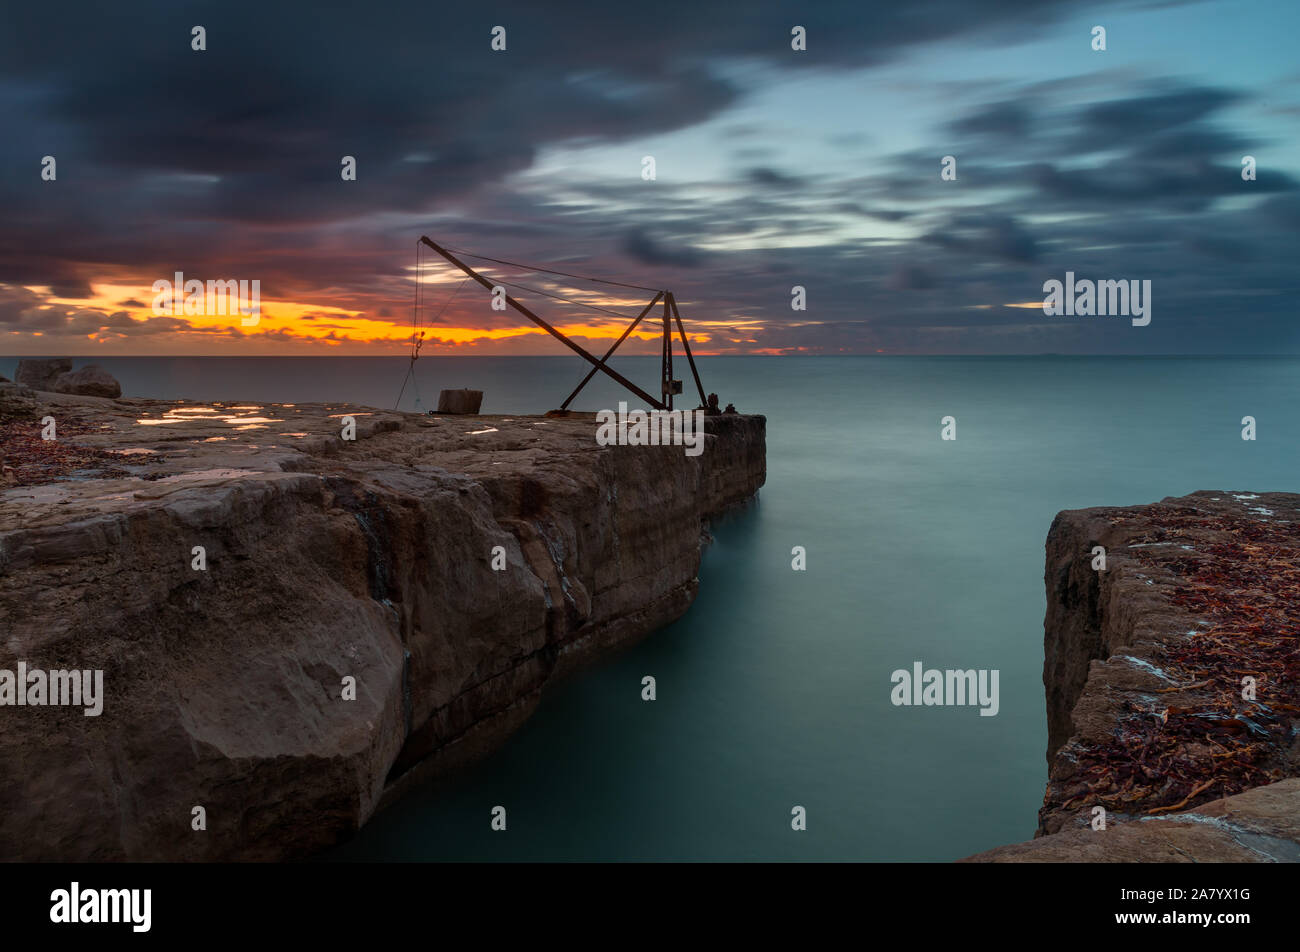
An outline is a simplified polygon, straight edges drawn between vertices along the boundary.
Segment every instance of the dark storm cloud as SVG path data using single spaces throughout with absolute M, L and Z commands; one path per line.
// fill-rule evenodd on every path
M 781 189 L 792 189 L 801 187 L 803 182 L 802 178 L 768 167 L 756 167 L 746 170 L 745 175 L 746 179 L 756 185 Z
M 1128 137 L 1137 135 L 1146 136 L 1194 123 L 1207 117 L 1239 99 L 1239 95 L 1227 90 L 1204 87 L 1193 87 L 1096 104 L 1083 109 L 1078 119 L 1080 141 L 1086 143 L 1106 143 L 1121 142 Z
M 0 285 L 0 332 L 13 331 L 38 332 L 51 335 L 68 334 L 82 337 L 97 333 L 116 334 L 133 337 L 144 337 L 190 329 L 188 323 L 177 318 L 157 317 L 135 320 L 124 310 L 107 314 L 93 309 L 77 309 L 44 304 L 42 296 L 20 287 Z
M 1300 196 L 1291 194 L 1265 201 L 1260 207 L 1260 216 L 1265 224 L 1271 224 L 1285 228 L 1300 231 Z
M 945 222 L 943 226 L 924 235 L 922 240 L 950 250 L 1017 263 L 1027 263 L 1035 261 L 1038 255 L 1037 243 L 1025 227 L 1012 218 L 1004 215 L 981 213 L 958 215 Z
M 1030 129 L 1031 119 L 1030 111 L 1024 102 L 1017 101 L 1003 101 L 984 106 L 974 113 L 949 123 L 949 129 L 960 136 L 987 135 L 1003 138 L 1022 139 L 1027 135 Z
M 637 262 L 654 266 L 662 266 L 666 265 L 681 268 L 692 268 L 701 264 L 703 256 L 697 249 L 670 246 L 655 239 L 645 229 L 634 229 L 623 236 L 622 251 Z
M 952 348 L 949 330 L 1022 329 L 1035 342 L 1065 340 L 1077 331 L 1001 305 L 1041 297 L 1041 281 L 1066 269 L 1161 279 L 1161 307 L 1229 314 L 1246 293 L 1292 286 L 1287 255 L 1300 215 L 1292 177 L 1264 166 L 1256 183 L 1243 183 L 1234 161 L 1257 143 L 1223 114 L 1248 101 L 1245 93 L 1169 81 L 1158 88 L 1119 83 L 1113 75 L 1046 82 L 1015 90 L 1003 84 L 944 84 L 955 115 L 934 132 L 932 143 L 876 163 L 850 180 L 791 173 L 765 139 L 762 122 L 731 126 L 743 166 L 702 199 L 700 190 L 660 181 L 641 193 L 572 177 L 545 191 L 518 182 L 546 148 L 565 143 L 623 143 L 684 129 L 724 114 L 749 91 L 723 67 L 731 57 L 760 61 L 766 76 L 805 67 L 790 55 L 788 3 L 756 0 L 742 8 L 665 1 L 649 7 L 503 3 L 486 12 L 425 2 L 337 10 L 279 4 L 134 3 L 120 15 L 100 5 L 24 5 L 10 11 L 0 40 L 0 324 L 156 335 L 181 325 L 40 307 L 41 298 L 15 285 L 49 286 L 61 297 L 85 297 L 91 282 L 169 277 L 175 269 L 200 277 L 250 276 L 262 279 L 264 297 L 304 299 L 324 292 L 341 309 L 399 315 L 410 309 L 404 280 L 418 231 L 455 234 L 468 247 L 674 288 L 680 300 L 713 320 L 764 319 L 761 329 L 734 332 L 763 346 Z M 1080 2 L 946 0 L 917 7 L 837 2 L 797 11 L 815 43 L 819 69 L 859 69 L 905 56 L 921 43 L 945 41 L 986 45 L 1097 6 Z M 1286 300 L 1254 300 L 1240 326 L 1261 329 Z M 810 312 L 794 327 L 789 303 L 792 284 L 809 288 Z M 885 138 L 849 130 L 831 140 L 844 150 Z M 58 184 L 40 182 L 39 158 L 54 153 L 60 162 Z M 938 156 L 959 156 L 956 184 L 938 180 Z M 196 22 L 208 28 L 208 51 L 189 50 L 189 29 Z M 488 48 L 490 26 L 504 24 L 508 52 Z M 357 156 L 358 180 L 343 182 L 339 160 Z M 485 322 L 515 323 L 510 316 L 473 314 Z M 1147 341 L 1165 342 L 1159 316 Z
M 129 15 L 113 15 L 100 5 L 23 5 L 8 16 L 0 75 L 33 91 L 23 105 L 9 102 L 6 116 L 20 127 L 39 122 L 54 132 L 44 147 L 63 157 L 66 181 L 120 189 L 124 204 L 171 197 L 175 214 L 251 222 L 320 222 L 389 208 L 408 212 L 528 167 L 541 144 L 585 137 L 614 140 L 680 128 L 717 114 L 740 95 L 715 69 L 727 56 L 757 56 L 788 65 L 789 8 L 773 0 L 746 4 L 743 16 L 694 3 L 657 3 L 653 9 L 602 10 L 587 4 L 498 3 L 487 16 L 422 1 L 343 11 L 272 4 L 133 3 Z M 995 26 L 1028 13 L 1063 11 L 1074 4 L 1023 0 L 972 5 L 955 0 L 934 5 L 933 16 L 914 17 L 897 8 L 867 10 L 854 3 L 828 4 L 808 18 L 822 66 L 858 66 L 895 57 L 910 45 Z M 360 163 L 359 187 L 339 188 L 338 159 L 353 154 Z M 167 172 L 215 176 L 207 187 L 170 188 Z M 491 53 L 488 30 L 496 22 L 507 26 L 508 52 Z M 197 22 L 207 29 L 207 51 L 190 50 L 189 27 Z M 8 171 L 31 166 L 28 150 L 6 149 Z M 648 14 L 661 28 L 646 30 L 640 23 Z
M 740 95 L 715 69 L 729 56 L 764 57 L 775 66 L 789 65 L 789 5 L 771 0 L 747 3 L 743 13 L 682 0 L 620 11 L 579 3 L 497 3 L 489 16 L 415 0 L 346 10 L 259 3 L 134 3 L 119 15 L 100 4 L 23 5 L 10 10 L 0 44 L 0 77 L 25 91 L 2 98 L 10 146 L 2 151 L 8 188 L 30 193 L 31 141 L 60 156 L 67 193 L 79 183 L 100 198 L 114 192 L 103 217 L 125 215 L 146 202 L 166 202 L 174 216 L 251 222 L 318 223 L 385 209 L 415 211 L 527 167 L 542 144 L 584 137 L 614 140 L 684 127 L 716 114 Z M 1028 0 L 970 4 L 962 0 L 935 3 L 926 17 L 911 16 L 904 6 L 868 9 L 846 0 L 807 12 L 822 66 L 854 67 L 894 58 L 914 44 L 1067 12 L 1079 4 Z M 358 186 L 341 188 L 337 164 L 344 153 L 359 157 Z M 508 52 L 496 55 L 488 49 L 489 27 L 507 25 Z M 207 29 L 207 51 L 190 50 L 190 27 L 198 22 Z M 176 172 L 215 177 L 206 187 L 193 181 L 169 180 Z M 648 15 L 658 28 L 643 28 Z
M 839 202 L 832 207 L 835 212 L 866 217 L 881 221 L 894 223 L 904 221 L 911 217 L 911 212 L 899 209 L 868 208 L 856 202 Z
M 1005 151 L 998 166 L 974 144 L 990 128 L 985 108 L 976 107 L 971 123 L 952 122 L 958 154 L 981 157 L 961 162 L 960 185 L 938 180 L 938 150 L 910 153 L 857 180 L 815 186 L 785 201 L 803 205 L 823 197 L 826 235 L 832 234 L 834 216 L 862 215 L 871 200 L 907 196 L 911 220 L 926 223 L 916 239 L 868 243 L 861 240 L 758 252 L 723 257 L 713 267 L 747 289 L 747 313 L 780 322 L 792 279 L 809 287 L 810 312 L 824 323 L 816 327 L 768 326 L 748 333 L 765 346 L 805 346 L 833 351 L 842 341 L 867 340 L 896 349 L 988 349 L 1069 351 L 1098 349 L 1098 326 L 1047 320 L 1039 309 L 1005 308 L 1003 304 L 1042 300 L 1041 282 L 1070 270 L 1097 278 L 1150 278 L 1155 285 L 1160 318 L 1140 336 L 1111 345 L 1151 352 L 1262 351 L 1292 343 L 1295 229 L 1300 223 L 1300 202 L 1291 177 L 1266 167 L 1257 182 L 1243 182 L 1232 152 L 1258 146 L 1247 137 L 1226 134 L 1217 121 L 1237 96 L 1196 88 L 1184 94 L 1117 96 L 1106 111 L 1091 105 L 1039 112 L 1026 103 L 1030 123 L 1045 129 L 1043 150 L 1100 116 L 1125 123 L 1127 138 L 1082 153 L 1061 151 L 1059 164 L 1025 163 L 1015 150 Z M 683 210 L 664 222 L 665 227 L 696 234 L 727 233 L 719 218 L 744 221 L 777 220 L 783 213 L 780 198 L 751 196 L 706 209 Z M 706 291 L 699 295 L 706 311 L 724 311 L 728 302 Z M 1131 119 L 1149 107 L 1155 114 L 1149 124 Z M 863 201 L 830 200 L 851 191 Z
M 1191 153 L 1160 161 L 1141 161 L 1135 156 L 1127 156 L 1087 170 L 1062 170 L 1050 164 L 1041 164 L 1031 169 L 1035 184 L 1045 198 L 1062 200 L 1068 203 L 1094 202 L 1121 205 L 1168 205 L 1195 210 L 1205 207 L 1220 198 L 1295 191 L 1298 182 L 1283 173 L 1275 173 L 1267 178 L 1245 183 L 1240 176 L 1240 166 L 1217 164 L 1208 155 Z
M 930 290 L 938 285 L 935 277 L 929 270 L 912 263 L 903 262 L 897 266 L 885 284 L 888 289 L 898 291 Z

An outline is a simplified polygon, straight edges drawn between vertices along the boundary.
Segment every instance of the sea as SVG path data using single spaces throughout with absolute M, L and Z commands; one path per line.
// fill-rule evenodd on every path
M 1060 509 L 1143 504 L 1199 490 L 1263 492 L 1300 490 L 1300 359 L 1279 357 L 784 357 L 698 357 L 704 387 L 741 411 L 767 416 L 767 482 L 754 503 L 716 523 L 701 567 L 699 597 L 681 620 L 594 667 L 548 688 L 536 714 L 494 754 L 450 780 L 416 789 L 323 859 L 338 861 L 801 861 L 946 861 L 1033 836 L 1045 782 L 1047 734 L 1043 683 L 1044 541 Z M 392 408 L 408 368 L 407 358 L 167 358 L 96 358 L 132 396 L 249 402 L 348 402 Z M 481 388 L 484 413 L 539 413 L 558 406 L 587 371 L 577 357 L 421 358 L 402 398 L 402 409 L 429 409 L 441 388 Z M 978 706 L 895 706 L 893 672 L 923 668 L 998 671 L 998 712 L 982 717 Z M 614 408 L 628 395 L 601 375 L 573 403 L 576 409 Z M 656 389 L 659 357 L 627 356 L 612 365 L 646 389 Z M 645 676 L 656 678 L 656 700 L 641 699 Z M 506 809 L 506 830 L 491 828 L 497 806 Z M 0 373 L 12 378 L 17 358 L 0 358 Z M 1256 439 L 1243 440 L 1244 417 L 1254 418 Z M 688 397 L 694 384 L 682 364 Z

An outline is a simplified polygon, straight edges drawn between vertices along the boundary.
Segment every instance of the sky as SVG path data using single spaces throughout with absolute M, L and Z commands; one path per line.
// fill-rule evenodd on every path
M 417 260 L 418 237 L 508 261 L 672 291 L 696 351 L 708 354 L 1300 354 L 1296 302 L 1300 217 L 1300 4 L 1290 0 L 1252 2 L 949 0 L 900 4 L 666 1 L 647 5 L 561 2 L 294 4 L 133 2 L 9 5 L 0 39 L 0 355 L 402 355 L 422 331 L 422 354 L 566 354 L 564 347 L 430 253 Z M 653 294 L 465 259 L 584 346 L 603 353 Z M 1151 281 L 1150 323 L 1138 327 L 1126 316 L 1044 315 L 1045 281 L 1075 279 Z M 156 308 L 155 281 L 185 279 L 260 282 L 260 320 L 252 327 L 237 314 Z M 642 324 L 623 353 L 657 353 L 656 328 Z M 794 27 L 804 27 L 807 49 L 792 49 Z M 1243 156 L 1254 157 L 1255 179 L 1242 178 Z M 355 158 L 355 179 L 343 178 L 343 156 Z M 1095 26 L 1105 27 L 1105 50 L 1093 49 Z M 945 155 L 955 159 L 955 179 L 941 176 Z M 193 27 L 203 26 L 205 49 L 194 50 Z M 504 28 L 505 50 L 492 49 L 496 26 Z

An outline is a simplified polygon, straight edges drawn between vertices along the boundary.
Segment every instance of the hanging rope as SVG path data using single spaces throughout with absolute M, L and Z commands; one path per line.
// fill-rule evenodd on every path
M 414 377 L 414 367 L 423 338 L 423 334 L 418 332 L 422 278 L 421 242 L 416 242 L 416 278 L 413 301 L 412 322 L 412 349 L 407 373 L 404 378 L 399 394 L 394 406 L 394 411 L 398 409 L 407 384 Z
M 408 382 L 412 384 L 415 395 L 415 408 L 417 412 L 422 411 L 423 407 L 415 371 L 415 363 L 418 359 L 420 350 L 424 341 L 425 332 L 419 328 L 423 305 L 422 280 L 423 267 L 421 242 L 416 243 L 416 282 L 414 298 L 412 326 L 412 347 L 407 373 L 403 381 L 394 409 L 398 410 Z M 466 276 L 456 287 L 445 301 L 429 323 L 437 323 L 468 280 Z

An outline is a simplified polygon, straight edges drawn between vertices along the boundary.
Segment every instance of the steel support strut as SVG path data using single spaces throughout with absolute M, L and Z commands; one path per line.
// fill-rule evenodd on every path
M 683 344 L 685 354 L 691 369 L 699 394 L 701 408 L 707 408 L 707 399 L 700 378 L 677 307 L 674 295 L 670 291 L 667 295 L 667 300 L 672 310 L 681 340 Z
M 673 403 L 672 345 L 670 307 L 668 298 L 665 298 L 663 308 L 662 350 L 661 375 L 662 382 L 661 389 L 666 409 L 672 410 Z

